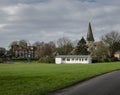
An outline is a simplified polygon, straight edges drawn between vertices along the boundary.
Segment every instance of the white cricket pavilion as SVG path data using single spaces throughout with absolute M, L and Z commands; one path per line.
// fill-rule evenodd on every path
M 58 64 L 88 64 L 92 63 L 92 59 L 90 55 L 57 55 L 55 58 L 55 63 Z

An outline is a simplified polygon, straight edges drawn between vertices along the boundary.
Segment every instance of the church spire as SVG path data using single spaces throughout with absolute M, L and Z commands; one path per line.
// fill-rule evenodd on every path
M 91 26 L 91 23 L 89 22 L 88 30 L 87 37 L 87 41 L 90 41 L 94 42 L 94 39 Z

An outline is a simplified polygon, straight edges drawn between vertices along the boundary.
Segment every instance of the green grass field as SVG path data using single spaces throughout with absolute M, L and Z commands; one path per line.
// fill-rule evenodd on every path
M 83 64 L 74 64 L 64 65 L 46 64 L 41 64 L 35 63 L 27 64 L 23 63 L 13 64 L 0 64 L 0 95 L 44 95 L 48 93 L 49 92 L 54 91 L 58 89 L 66 87 L 73 84 L 90 78 L 94 76 L 98 75 L 114 70 L 120 69 L 120 64 L 118 61 L 117 63 L 91 64 L 81 65 Z

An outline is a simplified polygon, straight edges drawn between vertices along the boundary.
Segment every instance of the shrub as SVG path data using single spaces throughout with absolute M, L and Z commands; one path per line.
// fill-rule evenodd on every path
M 39 62 L 46 63 L 55 63 L 54 58 L 54 57 L 47 56 L 45 57 L 41 57 L 39 60 Z
M 3 63 L 3 58 L 0 58 L 0 63 Z

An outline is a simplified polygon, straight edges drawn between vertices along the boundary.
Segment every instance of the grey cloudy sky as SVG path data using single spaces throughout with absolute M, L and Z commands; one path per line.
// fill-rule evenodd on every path
M 119 4 L 120 6 L 120 0 L 0 0 L 0 47 L 8 47 L 11 42 L 15 40 L 19 40 L 23 39 L 27 40 L 32 43 L 36 41 L 44 41 L 46 42 L 51 41 L 55 41 L 59 38 L 63 37 L 67 37 L 73 40 L 81 39 L 82 36 L 86 37 L 86 35 L 88 28 L 88 23 L 91 22 L 94 35 L 96 40 L 99 40 L 101 36 L 108 32 L 115 31 L 120 32 L 120 9 Z

